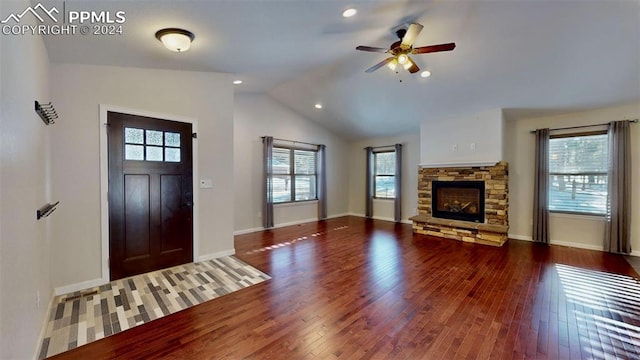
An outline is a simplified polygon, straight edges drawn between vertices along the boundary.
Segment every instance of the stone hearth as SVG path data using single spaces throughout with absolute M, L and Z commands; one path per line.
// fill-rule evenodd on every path
M 418 193 L 418 215 L 411 218 L 414 232 L 422 234 L 441 237 L 469 242 L 500 246 L 506 242 L 508 237 L 508 166 L 506 162 L 499 162 L 493 166 L 461 167 L 424 167 L 419 170 Z M 483 223 L 438 218 L 432 216 L 432 181 L 485 181 L 485 210 Z

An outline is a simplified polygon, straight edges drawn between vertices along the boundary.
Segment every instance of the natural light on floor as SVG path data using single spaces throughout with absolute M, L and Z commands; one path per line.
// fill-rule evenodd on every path
M 600 359 L 609 358 L 613 354 L 633 354 L 640 355 L 640 282 L 632 277 L 604 272 L 583 269 L 556 263 L 555 268 L 560 280 L 562 291 L 568 305 L 565 314 L 559 313 L 559 321 L 575 321 L 578 326 L 578 338 L 584 353 L 588 354 L 593 358 Z

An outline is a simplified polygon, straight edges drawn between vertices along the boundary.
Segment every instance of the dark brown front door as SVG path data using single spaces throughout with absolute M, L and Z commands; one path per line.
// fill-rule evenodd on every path
M 177 265 L 192 261 L 193 238 L 192 205 L 193 200 L 192 171 L 192 124 L 112 112 L 108 112 L 109 190 L 110 275 L 113 280 Z

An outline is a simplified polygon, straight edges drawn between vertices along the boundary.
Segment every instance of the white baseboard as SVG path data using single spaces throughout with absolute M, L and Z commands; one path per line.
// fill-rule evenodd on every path
M 103 285 L 108 283 L 110 281 L 103 279 L 100 278 L 73 284 L 64 286 L 58 287 L 54 289 L 54 296 L 62 295 L 95 287 Z
M 230 249 L 222 251 L 198 256 L 197 261 L 197 262 L 201 262 L 210 260 L 226 256 L 234 255 L 235 253 L 235 249 Z
M 526 241 L 533 241 L 531 237 L 532 236 L 528 236 L 513 234 L 508 234 L 508 238 L 511 239 L 521 240 Z
M 254 228 L 239 230 L 233 232 L 234 237 L 235 235 L 239 235 L 251 233 L 261 231 L 265 229 L 262 227 L 256 227 L 258 228 Z
M 553 238 L 550 242 L 551 245 L 555 245 L 582 249 L 600 251 L 604 251 L 603 247 L 597 245 L 580 243 L 563 241 L 553 240 Z M 515 234 L 509 234 L 507 238 L 526 241 L 533 242 L 532 236 L 519 235 Z
M 275 224 L 272 229 L 303 224 L 322 221 L 316 218 L 307 219 L 290 222 Z M 256 232 L 265 230 L 265 227 L 256 227 L 258 228 L 253 228 L 241 230 L 234 231 L 233 235 L 239 235 Z M 345 213 L 337 214 L 328 216 L 327 219 L 331 219 L 341 217 L 348 216 L 351 214 Z
M 377 220 L 393 222 L 395 222 L 395 218 L 377 216 L 373 216 L 372 219 Z M 359 217 L 366 218 L 365 214 L 354 213 L 350 213 L 346 215 Z M 403 219 L 399 222 L 406 224 L 410 224 L 414 223 L 411 220 L 407 219 Z
M 52 309 L 55 296 L 56 296 L 54 292 L 52 292 L 49 297 L 49 300 L 45 314 L 38 337 L 37 338 L 37 343 L 35 347 L 35 351 L 34 355 L 31 359 L 38 359 L 41 348 L 42 342 L 44 338 L 51 314 Z

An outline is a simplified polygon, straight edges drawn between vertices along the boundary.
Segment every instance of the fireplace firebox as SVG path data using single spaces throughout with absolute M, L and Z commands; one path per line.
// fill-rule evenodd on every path
M 432 216 L 438 218 L 442 218 L 482 223 L 484 222 L 485 210 L 485 185 L 484 181 L 432 181 Z

